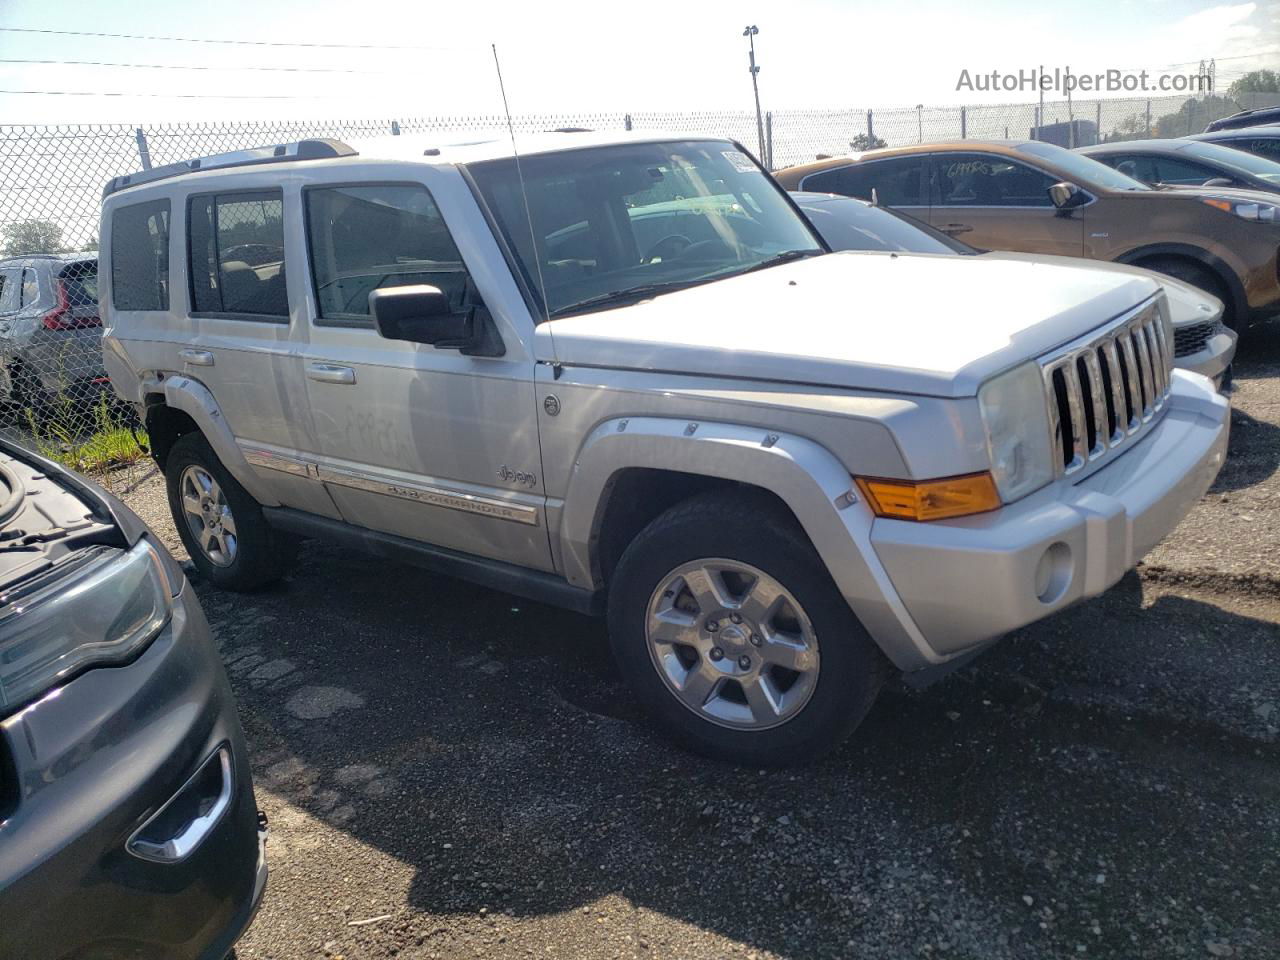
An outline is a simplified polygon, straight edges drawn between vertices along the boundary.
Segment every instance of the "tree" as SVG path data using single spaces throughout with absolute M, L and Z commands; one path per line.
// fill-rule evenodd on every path
M 865 133 L 858 133 L 850 143 L 850 147 L 852 151 L 857 152 L 881 148 L 887 146 L 886 141 L 873 135 L 869 136 Z
M 1280 73 L 1271 70 L 1263 69 L 1249 72 L 1230 84 L 1227 91 L 1230 96 L 1237 97 L 1245 93 L 1280 93 Z
M 64 249 L 62 239 L 62 228 L 54 222 L 42 220 L 27 220 L 7 225 L 2 229 L 6 240 L 2 252 L 7 256 L 17 256 L 36 253 L 51 253 L 60 252 Z

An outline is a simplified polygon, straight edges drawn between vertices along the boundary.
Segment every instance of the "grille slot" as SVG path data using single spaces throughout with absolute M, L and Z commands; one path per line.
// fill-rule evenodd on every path
M 1175 357 L 1184 357 L 1198 352 L 1203 349 L 1211 338 L 1219 333 L 1225 328 L 1221 320 L 1211 320 L 1175 328 L 1173 333 Z
M 1161 300 L 1153 300 L 1103 330 L 1071 345 L 1040 361 L 1045 381 L 1052 439 L 1059 454 L 1059 475 L 1071 475 L 1144 431 L 1162 409 L 1170 388 L 1173 337 Z

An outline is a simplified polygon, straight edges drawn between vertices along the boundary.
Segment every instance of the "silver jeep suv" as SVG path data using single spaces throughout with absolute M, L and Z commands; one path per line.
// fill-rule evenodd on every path
M 319 537 L 583 612 L 605 614 L 618 665 L 655 720 L 688 747 L 755 765 L 804 761 L 834 747 L 859 724 L 889 672 L 941 673 L 1005 633 L 1107 589 L 1177 524 L 1217 474 L 1227 447 L 1229 407 L 1205 377 L 1175 369 L 1165 294 L 1150 277 L 1071 265 L 889 253 L 831 253 L 786 195 L 738 143 L 715 139 L 554 134 L 525 141 L 440 149 L 405 136 L 364 144 L 309 141 L 172 165 L 112 181 L 103 203 L 105 362 L 115 387 L 142 410 L 179 529 L 200 571 L 217 585 L 247 590 L 283 574 L 297 537 Z

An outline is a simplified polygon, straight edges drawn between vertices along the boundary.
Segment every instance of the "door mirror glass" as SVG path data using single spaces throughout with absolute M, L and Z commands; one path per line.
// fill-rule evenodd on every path
M 1048 188 L 1048 194 L 1054 205 L 1060 210 L 1067 210 L 1082 206 L 1090 200 L 1089 195 L 1076 185 L 1065 181 L 1054 184 Z
M 369 306 L 378 333 L 386 339 L 403 340 L 446 347 L 463 345 L 452 341 L 469 341 L 471 329 L 471 311 L 455 314 L 446 295 L 437 287 L 423 284 L 375 289 L 368 294 Z

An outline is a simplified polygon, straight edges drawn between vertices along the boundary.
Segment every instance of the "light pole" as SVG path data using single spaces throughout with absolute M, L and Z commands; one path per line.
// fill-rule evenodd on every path
M 757 121 L 757 127 L 759 147 L 759 156 L 762 163 L 768 163 L 765 152 L 763 121 L 759 97 L 757 76 L 760 69 L 756 64 L 754 52 L 754 36 L 759 33 L 757 25 L 750 25 L 744 28 L 742 36 L 749 38 L 749 68 L 752 79 Z

